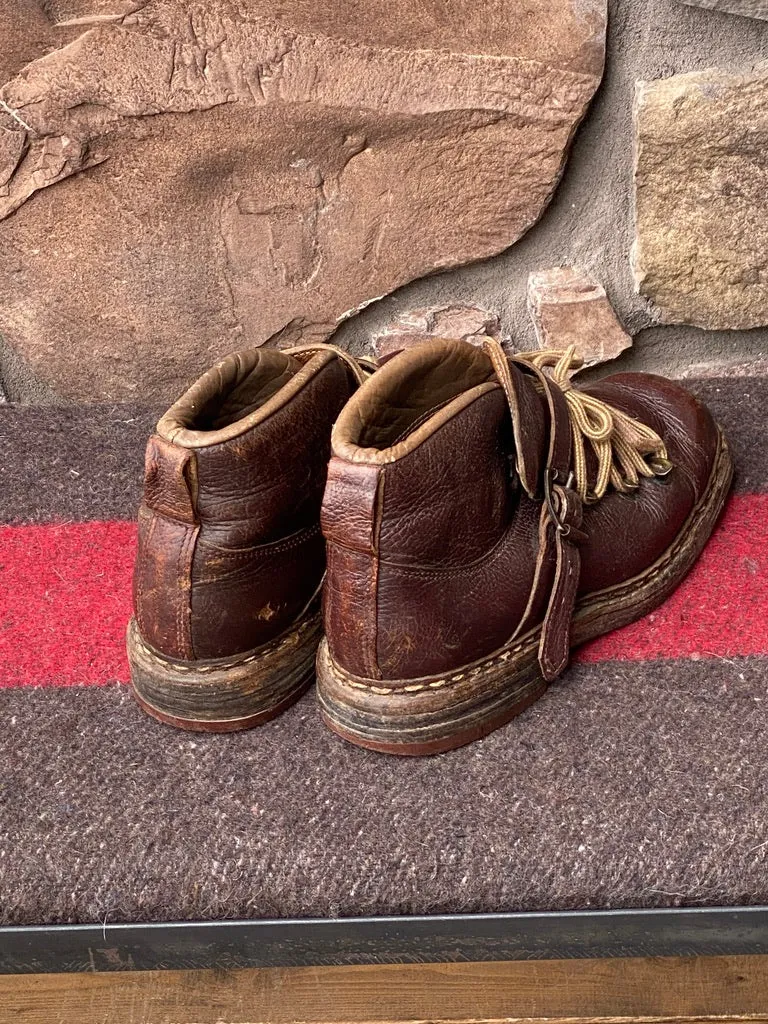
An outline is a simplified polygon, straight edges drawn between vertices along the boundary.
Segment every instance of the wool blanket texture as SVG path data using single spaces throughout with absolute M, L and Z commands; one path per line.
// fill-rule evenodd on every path
M 639 622 L 597 640 L 576 652 L 571 667 L 538 703 L 504 728 L 463 750 L 419 760 L 390 758 L 347 745 L 323 727 L 312 691 L 278 720 L 238 736 L 182 733 L 146 717 L 132 701 L 124 647 L 145 442 L 162 410 L 136 406 L 0 407 L 0 924 L 23 924 L 518 911 L 768 903 L 768 508 L 767 379 L 742 378 L 688 382 L 723 424 L 738 466 L 734 496 L 697 566 L 665 605 Z

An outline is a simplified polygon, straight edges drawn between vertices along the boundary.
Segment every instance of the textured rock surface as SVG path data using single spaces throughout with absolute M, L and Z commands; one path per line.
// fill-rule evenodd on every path
M 45 12 L 40 0 L 0 0 L 0 83 L 4 83 L 18 73 L 25 65 L 49 51 L 66 44 L 83 30 L 55 25 L 50 15 Z M 3 126 L 9 123 L 4 119 Z
M 637 80 L 650 81 L 674 74 L 716 66 L 735 75 L 768 61 L 768 32 L 764 21 L 715 14 L 671 0 L 609 0 L 608 59 L 605 79 L 574 142 L 564 176 L 540 222 L 517 243 L 495 258 L 413 282 L 342 325 L 337 338 L 354 351 L 365 351 L 370 335 L 409 309 L 465 302 L 499 312 L 504 336 L 511 335 L 522 348 L 535 348 L 535 332 L 527 306 L 527 282 L 532 270 L 569 264 L 585 267 L 606 287 L 619 319 L 634 339 L 633 347 L 620 357 L 621 367 L 679 375 L 697 367 L 735 364 L 768 356 L 768 327 L 747 331 L 707 331 L 684 324 L 660 327 L 657 312 L 647 298 L 637 293 L 628 255 L 634 240 L 634 199 L 632 185 L 634 134 L 632 97 Z
M 530 274 L 528 288 L 528 302 L 540 349 L 566 349 L 573 344 L 586 366 L 593 366 L 616 358 L 632 344 L 632 340 L 619 322 L 602 285 L 585 270 L 575 267 L 561 267 Z
M 768 70 L 737 76 L 710 70 L 638 85 L 636 96 L 636 240 L 633 260 L 637 287 L 656 304 L 665 322 L 682 322 L 710 329 L 750 328 L 768 324 Z
M 476 344 L 481 344 L 484 337 L 500 338 L 500 323 L 497 315 L 474 306 L 452 305 L 438 308 L 413 310 L 403 315 L 372 337 L 372 351 L 377 358 L 382 358 L 431 338 L 444 338 L 464 340 Z
M 738 15 L 768 20 L 768 0 L 682 0 L 686 4 Z
M 66 398 L 172 397 L 187 380 L 227 350 L 266 341 L 327 336 L 340 315 L 423 274 L 497 253 L 518 239 L 541 214 L 557 182 L 570 138 L 600 79 L 604 54 L 605 0 L 542 0 L 429 3 L 401 0 L 383 10 L 371 0 L 339 13 L 335 4 L 239 2 L 52 0 L 48 11 L 70 45 L 55 49 L 46 37 L 38 57 L 0 90 L 7 111 L 0 110 L 0 235 L 0 334 L 40 377 Z
M 56 25 L 93 25 L 110 21 L 118 21 L 127 14 L 133 13 L 144 5 L 144 0 L 44 0 L 43 6 L 49 19 Z

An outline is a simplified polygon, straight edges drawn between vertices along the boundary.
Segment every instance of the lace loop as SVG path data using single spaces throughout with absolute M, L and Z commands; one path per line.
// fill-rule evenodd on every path
M 601 499 L 610 487 L 623 494 L 638 489 L 641 479 L 667 475 L 672 468 L 663 440 L 650 427 L 597 398 L 573 387 L 570 376 L 584 366 L 582 358 L 576 354 L 574 345 L 565 350 L 540 350 L 516 354 L 515 361 L 528 364 L 541 371 L 548 369 L 550 378 L 563 394 L 567 403 L 572 435 L 573 472 L 576 491 L 584 502 L 595 502 Z M 597 461 L 597 474 L 593 489 L 589 489 L 586 443 L 591 446 Z M 534 384 L 539 391 L 542 385 L 536 380 Z
M 332 352 L 343 362 L 347 365 L 360 385 L 378 368 L 375 361 L 366 357 L 356 357 L 332 344 L 318 342 L 295 346 L 282 350 L 289 354 L 312 354 L 325 351 Z

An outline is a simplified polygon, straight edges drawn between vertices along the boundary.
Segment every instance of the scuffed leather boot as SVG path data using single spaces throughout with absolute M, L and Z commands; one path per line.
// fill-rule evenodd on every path
M 707 410 L 679 385 L 658 376 L 621 373 L 577 391 L 568 376 L 580 363 L 574 353 L 530 353 L 509 360 L 495 341 L 480 349 L 459 341 L 434 341 L 391 359 L 349 402 L 335 425 L 322 520 L 328 548 L 324 640 L 318 653 L 318 692 L 324 717 L 333 730 L 356 744 L 395 754 L 426 754 L 453 748 L 485 735 L 530 705 L 567 666 L 570 647 L 637 619 L 662 603 L 692 566 L 715 525 L 730 486 L 732 467 L 726 443 Z
M 162 721 L 194 730 L 227 731 L 246 728 L 270 719 L 296 700 L 313 678 L 316 649 L 321 633 L 319 593 L 325 568 L 324 542 L 320 532 L 319 515 L 329 453 L 332 423 L 364 374 L 354 359 L 331 347 L 317 346 L 283 352 L 261 349 L 231 355 L 209 371 L 163 416 L 147 446 L 144 494 L 139 514 L 139 544 L 134 580 L 134 616 L 128 628 L 128 652 L 135 695 L 143 708 Z

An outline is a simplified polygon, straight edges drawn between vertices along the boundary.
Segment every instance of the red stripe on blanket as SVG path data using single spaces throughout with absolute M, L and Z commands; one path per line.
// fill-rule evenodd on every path
M 0 686 L 97 684 L 129 680 L 124 645 L 125 630 L 131 609 L 131 577 L 136 545 L 136 524 L 115 521 L 5 527 L 0 527 Z
M 131 574 L 135 550 L 135 525 L 119 521 L 37 526 L 0 527 L 0 686 L 104 684 L 129 679 L 124 649 L 125 626 L 130 615 Z M 768 495 L 736 495 L 695 569 L 664 606 L 637 623 L 595 641 L 580 650 L 575 660 L 590 661 L 743 656 L 768 654 Z
M 580 649 L 575 660 L 592 662 L 608 660 L 651 660 L 665 658 L 698 658 L 761 655 L 768 654 L 768 495 L 733 495 L 719 525 L 695 566 L 680 586 L 662 606 L 639 621 L 596 640 Z

